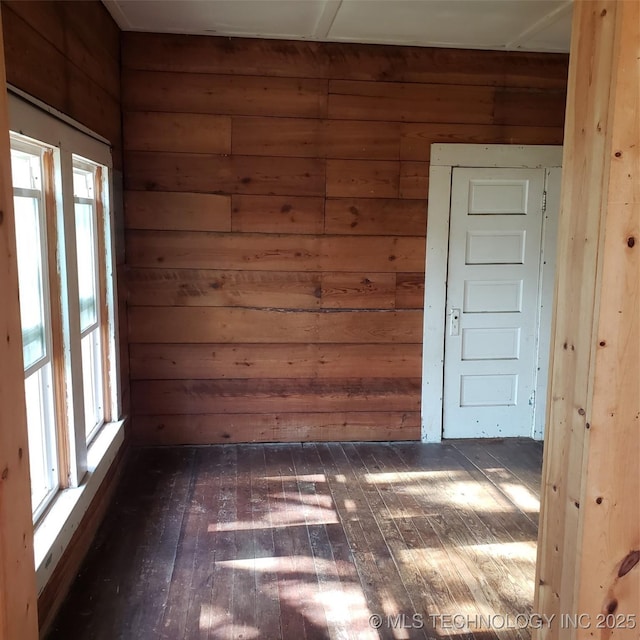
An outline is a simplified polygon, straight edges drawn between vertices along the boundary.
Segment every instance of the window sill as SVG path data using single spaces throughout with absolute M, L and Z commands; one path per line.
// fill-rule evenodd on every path
M 87 454 L 88 471 L 80 487 L 63 490 L 55 497 L 48 512 L 36 528 L 34 534 L 34 550 L 38 595 L 42 592 L 68 545 L 73 535 L 90 505 L 124 441 L 124 420 L 106 424 L 90 445 Z

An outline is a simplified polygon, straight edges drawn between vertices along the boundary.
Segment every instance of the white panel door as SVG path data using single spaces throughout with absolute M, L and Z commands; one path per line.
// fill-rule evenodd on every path
M 539 301 L 539 282 L 545 169 L 454 168 L 452 178 L 444 374 L 443 435 L 447 438 L 506 437 L 531 437 L 534 412 Z

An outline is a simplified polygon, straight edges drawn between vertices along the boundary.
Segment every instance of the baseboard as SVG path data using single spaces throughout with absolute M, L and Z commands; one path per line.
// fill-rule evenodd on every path
M 252 443 L 319 441 L 365 441 L 420 440 L 420 412 L 402 412 L 294 413 L 270 414 L 216 414 L 149 416 L 134 416 L 132 427 L 132 440 L 137 445 L 193 445 L 229 443 Z

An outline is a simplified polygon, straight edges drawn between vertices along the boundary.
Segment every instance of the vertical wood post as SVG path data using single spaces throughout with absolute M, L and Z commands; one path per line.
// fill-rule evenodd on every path
M 552 625 L 541 630 L 538 637 L 561 638 L 637 639 L 640 622 L 640 272 L 640 3 L 633 1 L 580 1 L 575 2 L 565 137 L 554 334 L 539 540 L 536 609 L 541 614 L 557 616 Z M 579 625 L 560 615 L 583 615 Z M 628 617 L 635 615 L 635 629 Z
M 21 333 L 19 310 L 15 231 L 14 226 L 5 68 L 3 50 L 2 23 L 0 17 L 0 640 L 31 640 L 38 637 L 36 588 L 34 563 L 30 489 Z

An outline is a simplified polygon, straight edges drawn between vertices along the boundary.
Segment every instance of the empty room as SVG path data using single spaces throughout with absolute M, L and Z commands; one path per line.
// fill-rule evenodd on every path
M 0 248 L 0 640 L 267 639 L 636 640 L 640 621 L 640 3 L 632 0 L 0 0 L 2 46 Z

